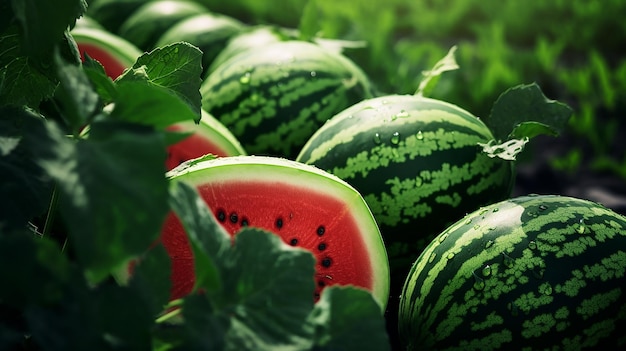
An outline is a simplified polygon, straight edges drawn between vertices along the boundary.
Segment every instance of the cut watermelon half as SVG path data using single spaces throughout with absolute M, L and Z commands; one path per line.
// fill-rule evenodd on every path
M 192 134 L 184 139 L 168 147 L 168 155 L 166 161 L 166 169 L 171 170 L 183 162 L 209 154 L 220 157 L 231 156 L 246 155 L 246 152 L 235 137 L 224 125 L 211 115 L 205 111 L 201 109 L 202 117 L 198 124 L 192 121 L 185 121 L 177 123 L 167 128 L 168 130 L 176 132 L 187 132 Z
M 286 244 L 307 249 L 316 256 L 315 299 L 325 287 L 332 285 L 353 285 L 370 291 L 383 310 L 387 302 L 389 291 L 389 266 L 385 247 L 376 222 L 364 200 L 354 188 L 340 179 L 314 167 L 285 159 L 262 156 L 234 156 L 188 162 L 167 174 L 172 182 L 181 181 L 196 187 L 218 222 L 231 234 L 235 235 L 244 225 L 264 229 L 279 235 Z M 174 214 L 170 214 L 165 221 L 161 239 L 172 260 L 172 299 L 179 298 L 191 292 L 195 283 L 192 251 L 181 223 Z
M 101 63 L 107 75 L 115 80 L 126 69 L 133 66 L 137 58 L 143 54 L 136 46 L 121 37 L 111 33 L 106 30 L 93 27 L 80 26 L 75 28 L 70 32 L 76 43 L 83 61 L 85 53 L 93 59 Z

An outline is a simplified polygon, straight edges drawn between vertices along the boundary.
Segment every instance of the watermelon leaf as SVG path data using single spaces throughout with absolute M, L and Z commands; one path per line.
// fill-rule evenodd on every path
M 316 0 L 308 0 L 305 6 L 301 17 L 299 23 L 299 40 L 310 41 L 316 37 L 320 29 L 319 24 L 319 9 Z
M 170 206 L 179 218 L 188 236 L 193 253 L 195 262 L 194 267 L 196 279 L 195 290 L 201 289 L 211 293 L 215 292 L 221 288 L 221 272 L 217 265 L 226 251 L 230 250 L 230 238 L 223 228 L 216 223 L 211 213 L 201 199 L 194 188 L 182 182 L 172 182 L 170 189 Z
M 37 144 L 35 156 L 38 164 L 56 181 L 60 192 L 60 210 L 70 236 L 70 242 L 76 251 L 76 255 L 92 282 L 98 282 L 106 277 L 118 266 L 133 256 L 143 252 L 158 236 L 162 221 L 167 211 L 167 182 L 164 176 L 165 147 L 162 135 L 146 127 L 112 122 L 92 123 L 89 138 L 76 141 L 68 139 L 54 122 L 46 123 L 46 133 Z
M 455 54 L 457 49 L 457 45 L 451 47 L 447 54 L 434 65 L 432 69 L 422 72 L 423 76 L 424 76 L 419 85 L 415 95 L 420 96 L 427 96 L 431 93 L 438 81 L 441 75 L 445 72 L 454 70 L 459 69 L 458 65 L 455 58 Z
M 314 349 L 319 351 L 326 350 L 345 350 L 350 349 L 379 351 L 390 350 L 388 335 L 380 331 L 385 329 L 385 320 L 380 313 L 380 307 L 367 291 L 353 287 L 332 286 L 323 290 L 320 300 L 316 304 L 314 309 L 309 318 L 309 322 L 313 325 L 315 330 Z
M 540 134 L 556 136 L 566 127 L 567 123 L 573 112 L 569 105 L 547 98 L 536 83 L 525 85 L 518 85 L 503 92 L 495 102 L 490 115 L 485 121 L 497 141 L 505 141 L 511 138 L 520 139 L 526 137 L 531 138 Z
M 150 52 L 146 53 L 139 57 L 131 69 L 125 71 L 121 76 L 116 79 L 116 83 L 121 87 L 124 83 L 139 80 L 147 80 L 157 86 L 168 88 L 186 102 L 194 113 L 196 122 L 200 121 L 201 97 L 199 89 L 201 84 L 202 62 L 202 51 L 197 47 L 185 42 L 180 42 L 157 48 Z
M 94 89 L 98 94 L 104 103 L 108 103 L 113 102 L 114 98 L 116 95 L 116 89 L 112 79 L 107 75 L 101 63 L 93 59 L 85 52 L 84 55 L 84 61 L 82 65 L 84 71 L 93 86 Z
M 171 284 L 170 275 L 171 268 L 170 259 L 165 249 L 162 245 L 156 245 L 142 255 L 134 268 L 132 276 L 129 282 L 129 287 L 138 293 L 151 309 L 152 315 L 156 315 L 161 312 L 169 300 Z M 124 265 L 125 270 L 127 265 Z
M 162 129 L 176 122 L 190 120 L 195 120 L 201 116 L 191 109 L 190 106 L 168 88 L 150 83 L 139 81 L 134 81 L 116 85 L 116 95 L 110 117 L 116 120 L 153 126 L 157 128 Z
M 310 343 L 312 332 L 306 321 L 313 307 L 315 263 L 314 256 L 308 251 L 286 245 L 277 235 L 258 229 L 247 227 L 236 234 L 233 248 L 226 257 L 223 277 L 224 293 L 218 305 L 222 308 L 221 312 L 230 317 L 231 323 L 226 339 L 231 349 L 247 349 L 264 350 L 278 349 L 286 345 L 303 347 Z

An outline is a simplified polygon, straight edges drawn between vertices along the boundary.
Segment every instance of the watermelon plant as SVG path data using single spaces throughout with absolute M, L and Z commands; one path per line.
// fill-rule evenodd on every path
M 324 287 L 336 285 L 352 285 L 370 290 L 383 311 L 386 305 L 389 291 L 389 271 L 386 251 L 376 222 L 360 194 L 344 181 L 314 167 L 279 158 L 258 156 L 242 156 L 236 157 L 196 159 L 183 164 L 168 174 L 172 182 L 183 182 L 196 188 L 216 219 L 230 235 L 235 235 L 244 227 L 260 228 L 275 233 L 287 244 L 309 250 L 316 257 L 315 290 L 313 298 L 318 300 Z M 193 255 L 182 226 L 178 218 L 171 214 L 165 221 L 161 241 L 173 259 L 172 263 L 173 299 L 188 294 L 194 286 Z
M 233 132 L 249 153 L 284 157 L 293 159 L 309 137 L 329 118 L 343 109 L 365 98 L 373 97 L 373 88 L 364 72 L 352 62 L 342 55 L 316 44 L 304 41 L 294 40 L 274 43 L 252 51 L 244 51 L 224 61 L 204 79 L 201 86 L 202 106 Z
M 351 345 L 364 349 L 389 350 L 379 303 L 364 288 L 328 286 L 314 304 L 315 258 L 309 251 L 285 244 L 276 235 L 257 228 L 245 228 L 231 241 L 202 202 L 197 191 L 181 182 L 170 183 L 165 175 L 166 148 L 182 138 L 166 129 L 179 122 L 201 119 L 200 78 L 202 52 L 187 43 L 174 43 L 143 54 L 117 80 L 107 76 L 102 65 L 87 56 L 82 63 L 69 29 L 85 11 L 84 0 L 28 1 L 14 0 L 0 2 L 0 191 L 7 200 L 0 207 L 0 350 L 92 350 L 243 349 L 270 350 L 279 348 L 305 350 L 344 349 Z M 157 240 L 169 211 L 173 210 L 182 221 L 194 250 L 197 290 L 170 303 L 170 257 Z M 128 281 L 120 274 L 131 260 L 138 262 Z M 40 21 L 43 12 L 50 20 Z
M 597 203 L 582 199 L 555 195 L 529 195 L 510 199 L 477 209 L 439 234 L 416 260 L 405 282 L 399 312 L 399 330 L 403 346 L 408 350 L 492 350 L 515 349 L 577 350 L 622 349 L 626 343 L 623 331 L 626 324 L 626 295 L 623 290 L 626 285 L 626 218 Z

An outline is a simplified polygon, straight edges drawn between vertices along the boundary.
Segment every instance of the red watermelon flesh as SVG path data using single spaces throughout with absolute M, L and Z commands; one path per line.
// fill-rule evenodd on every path
M 101 63 L 106 73 L 110 78 L 114 79 L 121 75 L 128 66 L 124 63 L 121 62 L 106 50 L 97 45 L 89 43 L 79 43 L 78 46 L 81 60 L 85 60 L 84 54 L 87 53 L 88 56 L 97 61 Z
M 174 132 L 188 132 L 192 133 L 191 135 L 167 148 L 168 155 L 166 161 L 166 168 L 168 171 L 185 161 L 193 159 L 209 154 L 220 157 L 229 156 L 246 155 L 245 151 L 239 142 L 225 126 L 211 115 L 201 109 L 202 116 L 200 122 L 197 124 L 192 121 L 185 121 L 169 126 L 167 129 Z
M 236 166 L 236 159 L 260 161 L 271 158 L 255 156 L 226 157 L 224 163 L 234 164 L 232 169 L 224 172 L 194 176 L 187 180 L 194 184 L 216 219 L 233 236 L 244 226 L 252 226 L 270 231 L 280 236 L 286 244 L 303 248 L 312 252 L 316 258 L 316 270 L 314 299 L 318 298 L 323 288 L 332 285 L 353 285 L 370 290 L 381 305 L 385 305 L 389 288 L 387 256 L 378 229 L 360 195 L 349 188 L 352 198 L 349 203 L 340 198 L 346 191 L 341 189 L 333 194 L 332 184 L 316 187 L 315 182 L 309 182 L 311 175 L 307 174 L 300 179 L 291 175 L 283 180 L 280 167 L 263 174 L 263 167 Z M 181 223 L 171 213 L 165 221 L 161 239 L 172 260 L 172 299 L 180 298 L 192 291 L 194 285 L 193 256 Z M 248 177 L 258 180 L 236 180 L 232 177 L 247 169 Z M 287 171 L 297 175 L 297 169 Z M 292 162 L 280 159 L 275 162 Z M 327 178 L 322 180 L 327 183 L 331 183 Z M 341 182 L 339 188 L 347 186 Z

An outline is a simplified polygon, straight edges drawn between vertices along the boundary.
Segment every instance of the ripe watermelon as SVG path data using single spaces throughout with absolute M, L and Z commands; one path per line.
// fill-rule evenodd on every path
M 162 34 L 164 32 L 183 19 L 208 11 L 205 7 L 198 3 L 193 1 L 169 0 L 157 0 L 148 2 L 135 10 L 123 23 L 119 29 L 118 34 L 138 47 L 144 50 L 151 50 L 155 47 L 155 43 Z
M 452 225 L 435 238 L 416 261 L 405 283 L 400 306 L 399 333 L 407 350 L 580 350 L 584 349 L 605 350 L 624 349 L 626 342 L 626 218 L 601 205 L 587 200 L 555 195 L 521 196 L 480 208 Z
M 233 136 L 231 132 L 212 116 L 202 109 L 202 116 L 199 124 L 189 121 L 180 122 L 168 127 L 168 130 L 176 132 L 189 132 L 193 134 L 167 148 L 168 154 L 166 161 L 166 169 L 170 170 L 185 161 L 200 157 L 204 155 L 209 154 L 222 157 L 227 156 L 245 155 L 246 153 L 237 139 Z
M 90 57 L 101 63 L 105 70 L 108 76 L 114 79 L 121 75 L 125 69 L 131 67 L 142 53 L 136 46 L 124 39 L 103 29 L 85 26 L 78 26 L 73 28 L 70 32 L 76 43 L 83 61 L 85 52 Z
M 184 19 L 172 26 L 160 36 L 154 45 L 158 47 L 167 45 L 175 42 L 184 41 L 196 46 L 203 52 L 202 65 L 203 63 L 203 70 L 202 77 L 205 77 L 207 69 L 216 56 L 221 52 L 230 38 L 239 33 L 245 28 L 244 24 L 233 18 L 208 12 L 204 12 Z
M 482 121 L 463 109 L 443 101 L 411 95 L 391 95 L 365 100 L 343 111 L 332 118 L 313 135 L 302 149 L 296 160 L 303 163 L 314 165 L 335 175 L 351 184 L 361 193 L 375 216 L 386 243 L 392 271 L 392 284 L 398 293 L 411 264 L 431 239 L 454 221 L 477 208 L 507 198 L 511 191 L 513 180 L 513 167 L 511 163 L 482 153 L 478 143 L 493 139 L 491 132 Z
M 270 231 L 281 237 L 288 244 L 310 250 L 317 257 L 316 276 L 316 298 L 325 286 L 350 284 L 370 290 L 382 309 L 386 305 L 389 289 L 389 268 L 384 245 L 374 218 L 359 193 L 343 181 L 316 168 L 284 159 L 260 156 L 235 156 L 210 159 L 200 159 L 184 164 L 168 173 L 170 181 L 182 181 L 195 186 L 219 222 L 231 235 L 235 235 L 242 226 L 252 226 Z M 178 219 L 170 213 L 164 224 L 162 235 L 162 242 L 172 258 L 173 272 L 173 284 L 172 297 L 177 298 L 190 292 L 194 284 L 193 261 L 187 238 Z
M 351 61 L 344 56 L 312 43 L 301 41 L 286 41 L 272 44 L 253 50 L 243 52 L 228 59 L 207 76 L 201 85 L 202 103 L 204 108 L 231 130 L 250 154 L 278 156 L 293 159 L 309 137 L 330 117 L 347 107 L 373 95 L 371 83 L 364 73 Z

